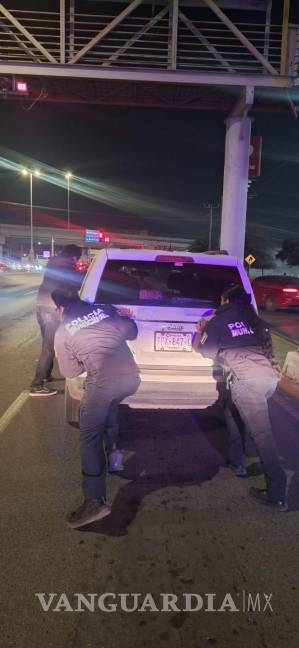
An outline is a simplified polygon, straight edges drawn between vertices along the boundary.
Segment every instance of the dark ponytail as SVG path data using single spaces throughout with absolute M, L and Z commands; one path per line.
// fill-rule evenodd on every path
M 244 309 L 244 311 L 251 327 L 257 332 L 260 327 L 261 321 L 256 312 L 251 302 L 251 294 L 246 292 L 242 286 L 235 284 L 227 287 L 222 293 L 223 299 L 228 300 L 230 304 L 234 305 L 241 309 Z

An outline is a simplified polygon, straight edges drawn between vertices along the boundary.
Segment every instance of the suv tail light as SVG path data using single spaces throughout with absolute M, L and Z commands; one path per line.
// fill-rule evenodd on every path
M 176 264 L 194 263 L 194 261 L 193 257 L 176 255 L 177 256 L 160 254 L 155 257 L 155 261 L 160 262 L 170 262 Z

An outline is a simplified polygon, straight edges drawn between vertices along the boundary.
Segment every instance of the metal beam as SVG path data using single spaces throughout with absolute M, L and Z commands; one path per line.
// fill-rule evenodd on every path
M 262 11 L 265 12 L 266 10 L 266 4 L 267 0 L 217 0 L 217 4 L 221 7 L 229 9 L 234 9 L 239 11 L 246 10 Z M 198 8 L 204 6 L 204 0 L 180 0 L 180 6 L 186 6 Z M 168 6 L 169 0 L 158 0 L 156 4 Z M 144 3 L 153 5 L 155 0 L 144 0 Z M 108 0 L 111 4 L 115 3 L 119 3 L 119 0 Z M 123 0 L 123 2 L 128 2 L 131 0 Z M 102 2 L 102 0 L 97 1 Z
M 0 74 L 5 74 L 55 78 L 102 79 L 143 82 L 198 85 L 231 86 L 247 86 L 281 88 L 290 88 L 299 85 L 299 80 L 286 76 L 236 73 L 210 72 L 169 71 L 165 70 L 161 71 L 138 69 L 106 68 L 102 67 L 61 65 L 8 63 L 0 62 Z
M 243 91 L 232 110 L 229 117 L 242 117 L 247 116 L 249 110 L 253 107 L 254 101 L 254 86 L 247 86 Z
M 120 48 L 109 57 L 101 66 L 108 66 L 127 51 L 131 46 L 135 43 L 154 26 L 158 22 L 168 13 L 168 7 L 165 7 L 157 14 L 142 28 L 133 36 L 127 41 L 125 45 Z
M 73 59 L 74 54 L 75 34 L 75 0 L 70 0 L 69 9 L 69 60 Z
M 108 34 L 121 22 L 137 8 L 144 0 L 132 0 L 128 6 L 117 16 L 102 30 L 93 38 L 71 59 L 70 59 L 69 63 L 73 64 L 77 62 L 81 58 L 92 48 L 97 44 Z
M 60 62 L 61 64 L 65 64 L 65 0 L 60 0 Z
M 238 28 L 216 4 L 214 0 L 204 0 L 205 3 L 236 37 L 242 43 L 270 74 L 277 75 L 278 73 L 277 71 L 253 44 Z
M 28 41 L 46 57 L 49 62 L 53 63 L 57 63 L 57 61 L 35 38 L 32 34 L 30 34 L 26 28 L 5 8 L 1 3 L 0 6 L 0 11 L 9 21 L 12 24 L 23 34 Z
M 299 31 L 298 25 L 289 25 L 288 34 L 288 38 L 287 61 L 287 76 L 298 76 L 298 62 L 299 64 L 298 55 Z
M 169 30 L 168 53 L 168 69 L 176 70 L 177 64 L 177 49 L 178 27 L 178 0 L 169 0 Z
M 286 89 L 286 95 L 288 103 L 289 108 L 292 115 L 297 119 L 298 117 L 298 113 L 299 109 L 298 108 L 291 97 L 288 89 Z
M 26 55 L 30 57 L 33 61 L 37 63 L 41 63 L 41 61 L 36 55 L 9 27 L 0 19 L 0 26 L 3 31 L 8 34 L 13 41 L 20 47 Z
M 280 74 L 286 74 L 288 65 L 287 64 L 288 37 L 289 19 L 290 4 L 290 0 L 284 0 L 283 15 L 282 38 L 281 49 L 281 53 Z
M 264 44 L 264 55 L 266 59 L 268 59 L 269 53 L 270 34 L 271 26 L 272 1 L 273 0 L 268 0 L 267 7 L 265 23 Z
M 221 65 L 229 72 L 233 73 L 234 69 L 222 56 L 217 50 L 210 42 L 198 29 L 186 15 L 179 10 L 179 18 L 186 26 L 191 32 L 208 50 Z

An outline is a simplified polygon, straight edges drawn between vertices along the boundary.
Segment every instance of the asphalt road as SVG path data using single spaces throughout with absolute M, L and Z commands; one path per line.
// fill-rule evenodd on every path
M 260 313 L 264 320 L 268 322 L 274 329 L 299 343 L 299 311 L 295 312 L 290 310 L 277 310 L 279 311 L 270 312 L 262 311 Z
M 23 389 L 27 389 L 31 380 L 39 352 L 39 330 L 35 316 L 35 303 L 38 287 L 41 281 L 41 276 L 19 273 L 0 274 L 0 347 L 1 367 L 5 367 L 5 373 L 1 372 L 0 387 L 0 416 Z
M 0 325 L 2 330 L 4 317 L 13 319 L 25 314 L 32 313 L 33 309 L 34 299 L 39 285 L 41 281 L 41 275 L 37 274 L 21 273 L 13 272 L 11 273 L 0 273 Z
M 78 431 L 63 421 L 63 382 L 58 380 L 59 395 L 50 399 L 30 399 L 25 391 L 31 377 L 39 348 L 38 331 L 32 313 L 25 314 L 27 303 L 17 319 L 15 312 L 10 326 L 3 331 L 4 339 L 13 338 L 15 343 L 4 355 L 5 371 L 1 376 L 0 453 L 1 459 L 0 482 L 1 518 L 0 643 L 6 648 L 118 648 L 169 646 L 176 648 L 299 648 L 298 620 L 299 588 L 298 581 L 299 477 L 299 408 L 297 402 L 277 394 L 271 403 L 271 416 L 275 435 L 289 482 L 289 513 L 279 514 L 261 508 L 247 497 L 249 486 L 262 484 L 262 476 L 253 476 L 255 459 L 251 459 L 250 478 L 238 481 L 225 465 L 227 452 L 226 433 L 221 414 L 215 408 L 198 412 L 121 410 L 122 431 L 121 444 L 125 452 L 126 466 L 124 473 L 108 478 L 108 491 L 112 509 L 111 517 L 82 531 L 72 531 L 65 525 L 64 514 L 81 502 Z M 77 612 L 76 593 L 101 595 L 108 592 L 117 597 L 121 593 L 140 593 L 139 608 L 146 593 L 151 593 L 160 610 L 162 592 L 178 596 L 178 607 L 183 609 L 183 593 L 195 593 L 202 596 L 207 608 L 207 594 L 211 595 L 214 609 L 218 610 L 229 593 L 226 611 L 181 611 L 105 612 L 96 607 L 94 611 Z M 44 612 L 35 593 L 54 594 L 49 612 Z M 260 594 L 260 611 L 248 610 L 251 596 Z

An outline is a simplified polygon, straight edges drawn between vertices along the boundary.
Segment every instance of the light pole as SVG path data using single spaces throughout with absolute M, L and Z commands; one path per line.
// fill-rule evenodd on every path
M 41 174 L 39 170 L 37 169 L 33 170 L 29 170 L 25 168 L 23 168 L 21 172 L 23 176 L 29 176 L 30 184 L 30 247 L 29 254 L 30 260 L 34 260 L 34 251 L 33 230 L 33 176 L 39 177 Z
M 67 228 L 70 229 L 70 179 L 72 178 L 72 174 L 71 172 L 67 172 L 65 173 L 65 177 L 67 180 L 67 192 L 68 196 L 67 201 Z

